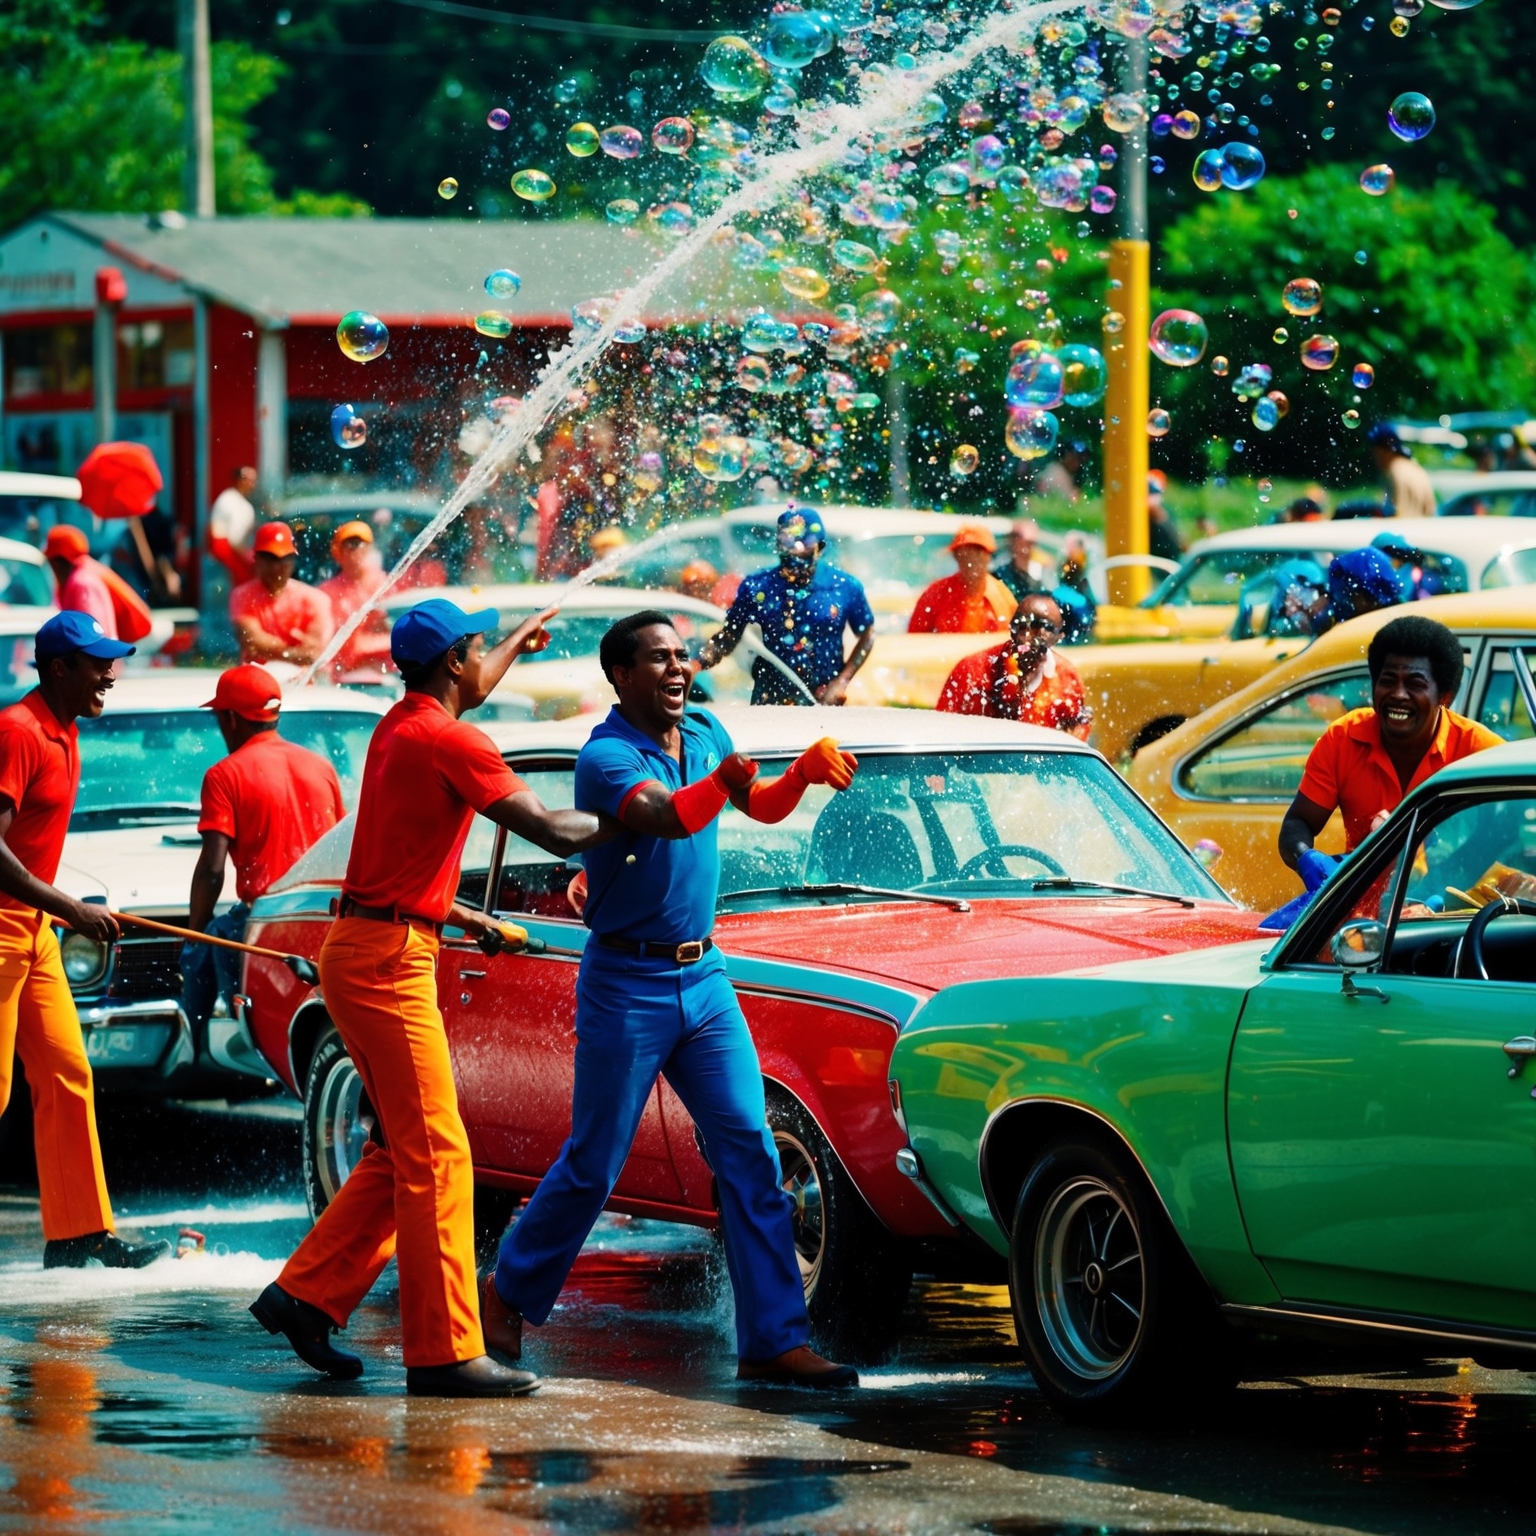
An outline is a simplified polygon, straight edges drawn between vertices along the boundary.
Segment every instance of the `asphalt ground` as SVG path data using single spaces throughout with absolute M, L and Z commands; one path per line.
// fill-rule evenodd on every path
M 393 1271 L 387 1271 L 344 1337 L 368 1362 L 361 1382 L 333 1385 L 313 1376 L 244 1312 L 305 1230 L 296 1111 L 284 1102 L 222 1108 L 105 1102 L 101 1119 L 109 1173 L 122 1227 L 172 1239 L 183 1225 L 206 1233 L 207 1252 L 136 1273 L 43 1271 L 36 1195 L 22 1183 L 0 1187 L 0 1531 L 108 1524 L 127 1531 L 572 1532 L 977 1532 L 1093 1536 L 1135 1531 L 1349 1531 L 1503 1536 L 1536 1528 L 1536 1397 L 1530 1377 L 1449 1360 L 1413 1370 L 1319 1375 L 1320 1361 L 1276 1356 L 1265 1377 L 1195 1414 L 1180 1409 L 1139 1430 L 1066 1425 L 1045 1404 L 1016 1353 L 1004 1291 L 928 1280 L 915 1286 L 904 1344 L 854 1392 L 824 1395 L 734 1384 L 729 1293 L 711 1238 L 693 1230 L 605 1217 L 547 1327 L 530 1331 L 526 1362 L 547 1378 L 533 1398 L 512 1403 L 455 1403 L 406 1399 Z

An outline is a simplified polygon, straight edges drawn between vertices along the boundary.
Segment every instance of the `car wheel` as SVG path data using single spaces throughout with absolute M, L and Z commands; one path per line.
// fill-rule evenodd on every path
M 329 1024 L 323 1031 L 305 1076 L 303 1158 L 307 1199 L 312 1216 L 317 1218 L 333 1199 L 362 1156 L 372 1125 L 372 1114 L 360 1076 L 338 1032 Z
M 793 1202 L 794 1240 L 815 1344 L 831 1356 L 862 1362 L 884 1358 L 896 1341 L 912 1276 L 912 1256 L 907 1246 L 889 1232 L 868 1207 L 811 1114 L 793 1096 L 770 1087 L 767 1098 L 768 1122 L 779 1156 L 782 1185 Z
M 1133 1412 L 1143 1404 L 1208 1390 L 1225 1377 L 1224 1330 L 1210 1294 L 1141 1173 L 1125 1153 L 1097 1141 L 1080 1139 L 1051 1146 L 1034 1164 L 1019 1195 L 1010 1243 L 1010 1287 L 1017 1335 L 1040 1389 L 1058 1408 L 1078 1416 L 1106 1418 Z

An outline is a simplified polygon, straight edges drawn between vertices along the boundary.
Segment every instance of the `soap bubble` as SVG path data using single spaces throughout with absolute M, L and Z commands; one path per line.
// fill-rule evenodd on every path
M 776 68 L 797 71 L 801 70 L 827 51 L 835 40 L 835 32 L 829 24 L 831 18 L 813 11 L 787 11 L 773 14 L 768 23 L 763 52 L 764 57 Z
M 1272 335 L 1272 340 L 1278 345 L 1282 345 L 1289 341 L 1290 337 L 1290 333 L 1286 327 L 1282 326 L 1276 328 Z
M 1355 365 L 1352 372 L 1352 383 L 1354 388 L 1358 390 L 1369 390 L 1375 382 L 1375 371 L 1372 365 L 1362 362 Z
M 504 109 L 500 107 L 495 107 L 488 112 L 486 121 L 489 127 L 496 131 L 504 131 L 510 126 L 510 114 Z
M 1171 430 L 1172 420 L 1169 412 L 1162 408 L 1154 408 L 1148 413 L 1146 429 L 1149 436 L 1153 438 L 1163 438 Z
M 581 91 L 581 80 L 575 76 L 561 78 L 552 89 L 556 101 L 562 104 L 567 104 L 576 99 Z
M 1460 11 L 1470 9 L 1481 3 L 1481 0 L 1431 0 L 1431 3 L 1444 10 L 1451 11 Z
M 1107 311 L 1102 318 L 1101 327 L 1104 333 L 1111 336 L 1119 335 L 1123 331 L 1125 323 L 1125 318 L 1122 312 L 1112 309 Z
M 1285 285 L 1282 296 L 1283 307 L 1291 314 L 1298 316 L 1313 316 L 1320 312 L 1323 304 L 1323 294 L 1321 284 L 1312 278 L 1301 277 L 1292 280 Z
M 604 154 L 621 160 L 634 159 L 641 154 L 644 142 L 643 134 L 636 128 L 625 123 L 603 128 L 599 137 L 600 146 Z
M 1273 430 L 1280 420 L 1280 412 L 1275 402 L 1266 396 L 1261 398 L 1255 403 L 1251 415 L 1252 424 L 1262 431 L 1268 432 Z
M 976 447 L 970 444 L 961 444 L 956 447 L 950 462 L 949 470 L 951 477 L 963 478 L 973 474 L 979 465 L 980 456 Z
M 1028 407 L 1011 410 L 1005 432 L 1005 443 L 1011 454 L 1027 462 L 1045 457 L 1055 449 L 1059 433 L 1059 422 L 1050 410 Z
M 706 479 L 718 483 L 727 483 L 741 479 L 746 472 L 751 451 L 747 439 L 735 434 L 701 436 L 694 446 L 692 460 L 695 470 Z
M 1107 371 L 1104 357 L 1099 350 L 1091 346 L 1075 343 L 1061 347 L 1057 354 L 1063 368 L 1064 403 L 1076 407 L 1090 407 L 1097 404 L 1103 399 L 1107 382 Z
M 969 191 L 970 175 L 968 168 L 956 162 L 951 162 L 936 167 L 928 172 L 924 180 L 925 187 L 941 196 L 957 196 Z
M 337 325 L 336 334 L 339 347 L 346 356 L 355 361 L 365 362 L 377 359 L 387 351 L 389 343 L 388 329 L 382 321 L 367 312 L 355 310 L 345 314 Z
M 1240 399 L 1255 400 L 1269 389 L 1273 376 L 1273 370 L 1269 365 L 1261 363 L 1250 363 L 1242 368 L 1232 386 L 1232 392 Z
M 338 404 L 332 411 L 330 417 L 330 427 L 333 440 L 339 448 L 348 451 L 354 450 L 366 443 L 368 431 L 366 422 L 351 404 Z
M 714 39 L 707 48 L 700 66 L 700 74 L 705 83 L 721 100 L 729 102 L 746 102 L 760 95 L 771 79 L 768 64 L 753 46 L 741 37 L 728 35 Z
M 630 319 L 618 323 L 613 330 L 613 341 L 618 344 L 632 345 L 645 339 L 648 333 L 644 320 Z
M 1230 369 L 1229 359 L 1224 355 L 1219 354 L 1212 358 L 1211 369 L 1214 376 L 1223 378 L 1228 376 Z
M 1196 159 L 1192 168 L 1192 179 L 1199 189 L 1206 192 L 1214 192 L 1222 188 L 1225 157 L 1223 149 L 1206 149 Z
M 678 237 L 687 233 L 694 227 L 695 220 L 693 208 L 684 202 L 672 201 L 653 207 L 649 212 L 648 216 L 657 230 L 670 237 Z
M 1410 29 L 1410 22 L 1402 14 L 1393 18 L 1389 25 L 1389 29 L 1394 36 L 1401 38 L 1406 36 Z
M 989 177 L 994 176 L 1005 164 L 1008 150 L 1001 140 L 994 135 L 988 134 L 975 139 L 971 148 L 972 161 L 977 171 Z
M 571 125 L 565 136 L 565 147 L 572 156 L 579 158 L 587 158 L 596 153 L 601 145 L 598 129 L 591 122 L 581 121 Z
M 495 338 L 504 338 L 510 335 L 513 327 L 510 319 L 504 314 L 498 311 L 491 310 L 477 314 L 473 322 L 475 330 L 483 335 Z
M 1397 16 L 1407 18 L 1417 17 L 1424 9 L 1425 0 L 1394 0 L 1394 11 Z
M 809 301 L 815 301 L 825 296 L 831 287 L 828 281 L 817 269 L 806 266 L 787 266 L 781 268 L 778 275 L 781 285 L 791 296 Z
M 1395 173 L 1391 167 L 1385 164 L 1378 164 L 1367 167 L 1360 173 L 1359 184 L 1368 195 L 1380 197 L 1387 194 L 1393 189 L 1395 182 Z
M 522 283 L 520 276 L 509 269 L 499 269 L 487 276 L 484 285 L 486 292 L 496 298 L 504 299 L 515 296 L 520 290 Z
M 1281 390 L 1269 390 L 1265 398 L 1275 405 L 1279 415 L 1282 419 L 1288 415 L 1290 410 L 1290 402 L 1288 398 Z
M 695 129 L 687 117 L 673 116 L 660 120 L 652 129 L 652 143 L 654 148 L 661 153 L 680 155 L 687 153 L 694 141 Z
M 1089 207 L 1092 212 L 1103 215 L 1112 212 L 1117 202 L 1117 191 L 1110 187 L 1101 185 L 1095 187 L 1090 194 Z
M 638 202 L 629 198 L 615 198 L 606 205 L 605 213 L 608 220 L 617 225 L 630 225 L 638 218 L 640 211 Z
M 851 240 L 841 239 L 834 242 L 831 247 L 831 257 L 837 265 L 855 273 L 864 274 L 873 273 L 881 263 L 880 255 L 870 246 Z
M 1149 342 L 1151 350 L 1160 360 L 1173 367 L 1186 368 L 1198 363 L 1204 355 L 1208 342 L 1208 329 L 1202 317 L 1192 311 L 1172 308 L 1158 316 L 1150 329 Z
M 1388 122 L 1391 131 L 1399 138 L 1407 142 L 1415 142 L 1427 136 L 1435 126 L 1436 116 L 1432 101 L 1420 92 L 1404 92 L 1396 98 L 1389 109 Z
M 440 181 L 437 187 L 437 194 L 444 200 L 452 200 L 456 195 L 459 189 L 459 184 L 456 178 L 447 177 Z
M 1146 121 L 1147 115 L 1145 106 L 1136 96 L 1128 93 L 1117 93 L 1109 96 L 1104 102 L 1102 112 L 1105 125 L 1116 133 L 1129 133 Z
M 858 317 L 865 330 L 871 335 L 886 335 L 893 331 L 899 319 L 902 303 L 901 298 L 890 289 L 874 289 L 862 297 L 858 304 Z
M 940 229 L 933 235 L 933 243 L 935 251 L 940 257 L 946 268 L 953 267 L 959 260 L 962 249 L 962 241 L 958 232 L 946 229 Z
M 1331 369 L 1337 361 L 1339 353 L 1339 344 L 1335 337 L 1325 335 L 1310 336 L 1301 346 L 1301 360 L 1304 366 L 1310 370 L 1319 372 Z
M 545 171 L 535 168 L 525 168 L 515 172 L 511 179 L 511 189 L 518 197 L 531 202 L 543 202 L 553 197 L 557 190 L 555 182 Z
M 1202 126 L 1200 117 L 1193 111 L 1185 109 L 1172 116 L 1170 125 L 1172 133 L 1177 137 L 1186 140 L 1193 140 L 1199 136 Z
M 1256 147 L 1243 141 L 1235 141 L 1223 146 L 1221 176 L 1223 185 L 1229 190 L 1240 191 L 1249 190 L 1263 178 L 1266 168 L 1264 157 Z
M 996 178 L 997 188 L 1009 202 L 1018 202 L 1024 195 L 1029 185 L 1027 175 L 1021 167 L 1009 165 L 999 171 Z
M 1005 379 L 1004 394 L 1011 407 L 1051 408 L 1061 403 L 1064 397 L 1065 370 L 1060 359 L 1056 354 L 1041 349 L 1024 352 L 1011 364 Z

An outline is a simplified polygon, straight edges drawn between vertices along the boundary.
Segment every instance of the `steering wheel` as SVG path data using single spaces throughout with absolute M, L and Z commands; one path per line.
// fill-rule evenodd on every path
M 1469 924 L 1458 946 L 1452 976 L 1491 979 L 1484 954 L 1484 939 L 1486 931 L 1492 922 L 1503 915 L 1512 914 L 1536 917 L 1536 901 L 1519 898 L 1501 896 L 1482 907 Z
M 1009 878 L 1000 861 L 1010 856 L 1024 856 L 1033 859 L 1055 876 L 1066 877 L 1066 872 L 1060 864 L 1043 851 L 1029 845 L 1004 843 L 984 850 L 968 860 L 957 871 L 956 879 L 974 879 L 982 869 L 987 869 L 998 878 Z

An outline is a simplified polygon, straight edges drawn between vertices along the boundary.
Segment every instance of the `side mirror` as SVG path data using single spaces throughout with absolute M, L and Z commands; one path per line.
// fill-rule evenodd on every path
M 1344 925 L 1334 936 L 1330 945 L 1330 953 L 1334 961 L 1347 971 L 1372 969 L 1380 965 L 1384 959 L 1387 933 L 1385 925 L 1375 920 L 1355 920 Z

